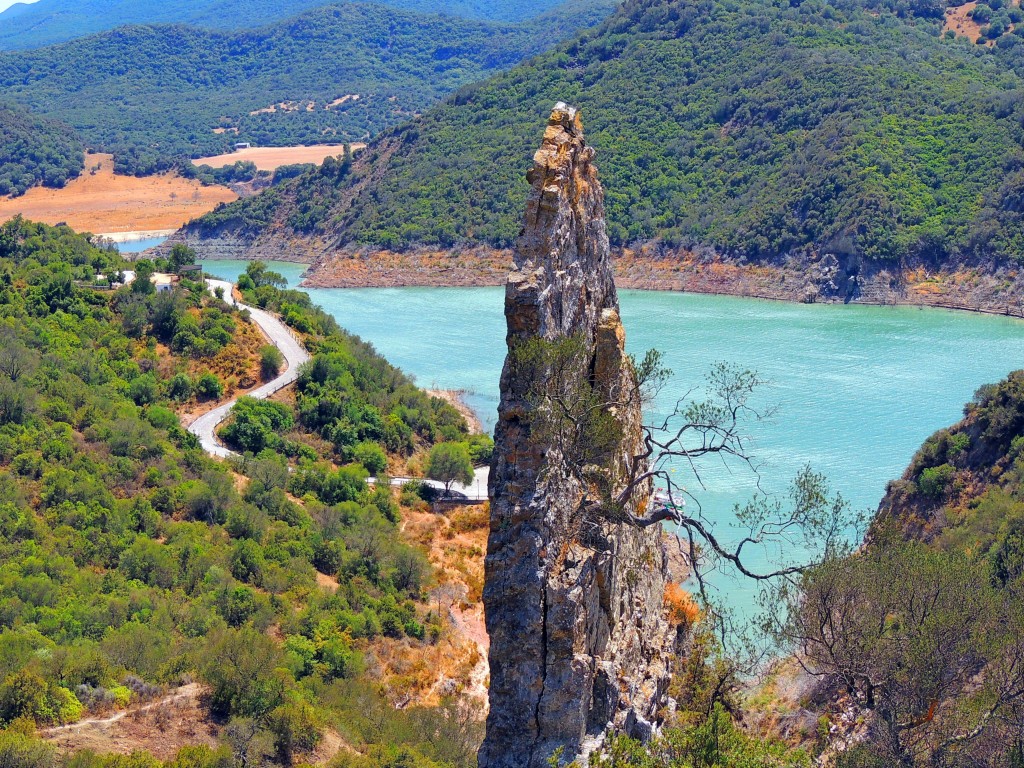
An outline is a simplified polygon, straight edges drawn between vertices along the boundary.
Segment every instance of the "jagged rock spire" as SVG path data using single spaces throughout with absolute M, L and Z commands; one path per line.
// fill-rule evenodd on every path
M 484 592 L 491 678 L 486 736 L 479 755 L 480 768 L 543 768 L 558 747 L 567 761 L 584 755 L 613 727 L 642 738 L 649 735 L 665 697 L 676 637 L 664 619 L 662 610 L 667 564 L 659 528 L 642 529 L 609 520 L 590 521 L 587 535 L 581 534 L 580 509 L 586 490 L 559 450 L 532 433 L 530 393 L 537 388 L 536 370 L 529 375 L 510 361 L 516 347 L 533 339 L 578 338 L 585 349 L 578 375 L 603 388 L 625 391 L 636 388 L 635 375 L 626 358 L 604 219 L 603 194 L 577 111 L 560 102 L 554 109 L 527 178 L 532 187 L 506 290 L 509 357 L 504 367 L 490 483 L 491 517 Z M 639 453 L 641 414 L 635 399 L 630 406 L 615 410 L 622 439 L 605 461 L 613 477 L 627 459 Z M 629 504 L 628 515 L 647 504 L 646 488 Z

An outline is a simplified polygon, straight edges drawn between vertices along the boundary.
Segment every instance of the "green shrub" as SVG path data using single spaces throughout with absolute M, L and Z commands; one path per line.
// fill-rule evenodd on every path
M 260 366 L 261 376 L 264 381 L 268 381 L 276 377 L 279 373 L 285 362 L 284 357 L 280 350 L 275 345 L 266 345 L 260 348 Z
M 181 402 L 186 402 L 192 397 L 193 391 L 193 384 L 190 378 L 186 374 L 180 373 L 173 376 L 167 386 L 167 396 L 176 401 Z
M 247 397 L 241 397 L 232 410 L 232 417 L 228 424 L 220 430 L 220 436 L 229 444 L 248 452 L 257 453 L 268 447 L 281 446 L 280 434 L 293 426 L 293 420 L 289 409 L 281 403 Z
M 928 498 L 939 498 L 945 495 L 956 471 L 950 464 L 943 464 L 937 467 L 928 468 L 923 470 L 918 480 L 918 487 L 922 495 Z
M 10 730 L 0 731 L 0 764 L 6 768 L 54 768 L 56 761 L 56 750 L 54 746 L 31 735 L 24 734 Z
M 195 384 L 195 391 L 198 397 L 205 400 L 214 399 L 220 399 L 223 395 L 224 389 L 223 385 L 218 377 L 212 373 L 206 372 L 201 375 L 197 380 Z
M 129 389 L 130 398 L 138 405 L 146 405 L 155 402 L 159 396 L 159 384 L 154 374 L 148 373 L 139 376 L 132 380 Z
M 386 470 L 387 466 L 387 456 L 381 447 L 376 443 L 367 441 L 363 441 L 355 446 L 352 450 L 352 459 L 363 466 L 372 476 L 378 476 Z

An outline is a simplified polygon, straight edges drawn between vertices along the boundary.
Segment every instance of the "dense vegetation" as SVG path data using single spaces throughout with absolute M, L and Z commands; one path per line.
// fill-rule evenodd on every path
M 83 146 L 70 128 L 55 121 L 37 118 L 24 110 L 0 105 L 0 196 L 19 195 L 36 185 L 60 188 L 69 180 L 77 177 L 84 167 Z
M 135 262 L 136 282 L 116 288 L 116 279 L 126 267 L 117 251 L 97 248 L 66 228 L 52 228 L 15 219 L 0 227 L 0 759 L 5 768 L 47 768 L 64 763 L 31 737 L 37 726 L 64 723 L 161 696 L 169 687 L 196 677 L 210 687 L 209 708 L 225 722 L 223 750 L 191 749 L 174 766 L 200 768 L 286 762 L 315 745 L 324 726 L 332 725 L 356 743 L 407 744 L 424 766 L 441 750 L 458 753 L 457 727 L 445 725 L 446 709 L 393 713 L 363 673 L 363 651 L 378 638 L 400 638 L 415 645 L 437 640 L 437 617 L 417 604 L 431 574 L 424 556 L 397 535 L 398 507 L 386 486 L 375 492 L 364 483 L 368 470 L 437 439 L 465 439 L 465 424 L 452 407 L 419 391 L 367 345 L 341 331 L 302 294 L 281 289 L 278 277 L 255 264 L 242 281 L 251 300 L 276 309 L 302 334 L 314 357 L 301 380 L 297 405 L 245 400 L 225 431 L 246 456 L 230 464 L 211 460 L 180 426 L 176 411 L 219 397 L 230 383 L 219 366 L 245 353 L 247 316 L 183 277 L 174 292 L 155 293 L 148 273 L 189 263 L 192 254 L 179 245 L 167 260 Z M 148 755 L 114 762 L 84 755 L 71 763 L 77 768 L 156 766 Z M 425 737 L 447 727 L 451 735 L 433 748 Z M 318 572 L 338 581 L 336 592 L 317 586 Z M 259 354 L 248 364 L 255 378 Z
M 367 139 L 385 128 L 412 117 L 465 84 L 511 66 L 598 20 L 609 4 L 604 0 L 587 0 L 568 4 L 551 15 L 523 24 L 462 20 L 454 17 L 426 16 L 376 5 L 355 3 L 328 6 L 261 28 L 242 31 L 214 31 L 184 26 L 138 26 L 126 27 L 40 50 L 0 53 L 0 95 L 73 125 L 92 149 L 114 153 L 117 171 L 141 175 L 163 170 L 186 159 L 225 152 L 238 140 L 264 146 L 347 142 Z
M 323 0 L 289 0 L 283 3 L 272 0 L 207 0 L 185 3 L 167 3 L 153 0 L 41 0 L 31 5 L 12 9 L 0 15 L 0 49 L 19 49 L 40 47 L 127 25 L 169 23 L 187 24 L 212 29 L 237 29 L 272 22 L 328 3 Z M 383 4 L 393 8 L 421 13 L 439 13 L 462 18 L 515 22 L 524 21 L 550 10 L 558 4 L 558 0 L 509 0 L 497 3 L 468 0 L 441 3 L 437 0 L 385 0 Z
M 330 232 L 346 241 L 392 247 L 423 243 L 448 246 L 468 240 L 508 246 L 517 233 L 527 185 L 521 179 L 552 103 L 560 99 L 581 107 L 588 138 L 597 149 L 613 244 L 659 239 L 668 246 L 707 246 L 750 258 L 769 259 L 814 248 L 873 261 L 913 256 L 942 259 L 958 254 L 1016 256 L 1024 253 L 1020 201 L 1024 185 L 1022 138 L 1024 24 L 991 48 L 941 36 L 941 6 L 927 3 L 887 4 L 861 0 L 752 2 L 745 0 L 631 0 L 598 29 L 489 81 L 467 87 L 420 118 L 388 133 L 372 146 L 350 176 L 336 185 L 329 213 L 305 231 Z M 236 204 L 210 219 L 221 223 L 267 204 L 256 199 Z M 270 209 L 261 217 L 283 223 L 288 215 Z M 283 194 L 280 208 L 296 207 Z M 293 195 L 303 195 L 303 183 L 295 183 Z

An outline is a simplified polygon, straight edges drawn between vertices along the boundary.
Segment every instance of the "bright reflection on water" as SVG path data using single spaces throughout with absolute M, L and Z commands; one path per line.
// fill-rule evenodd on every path
M 798 304 L 661 292 L 621 291 L 621 304 L 630 349 L 639 355 L 652 346 L 661 350 L 674 376 L 653 410 L 669 410 L 678 395 L 701 384 L 711 363 L 722 361 L 753 369 L 773 384 L 759 395 L 759 404 L 777 406 L 775 419 L 749 428 L 753 449 L 761 464 L 762 487 L 783 495 L 796 471 L 806 464 L 827 475 L 831 483 L 857 509 L 874 509 L 883 495 L 886 482 L 899 476 L 922 441 L 936 430 L 959 420 L 963 405 L 980 385 L 998 380 L 1024 363 L 1024 323 L 1006 318 L 938 310 Z M 346 328 L 369 341 L 392 362 L 413 375 L 421 386 L 468 390 L 467 401 L 492 428 L 496 411 L 498 379 L 505 352 L 502 289 L 411 288 L 407 289 L 313 289 L 309 294 Z M 733 506 L 748 499 L 757 488 L 750 472 L 711 460 L 703 477 L 705 491 L 691 479 L 682 481 L 699 496 L 706 515 L 721 525 L 730 521 Z M 754 601 L 756 586 L 719 576 L 714 580 L 729 603 L 744 613 Z M 798 546 L 752 553 L 755 568 L 801 556 Z M 242 269 L 240 262 L 208 262 L 208 270 L 233 279 Z M 303 266 L 277 263 L 272 267 L 296 283 Z

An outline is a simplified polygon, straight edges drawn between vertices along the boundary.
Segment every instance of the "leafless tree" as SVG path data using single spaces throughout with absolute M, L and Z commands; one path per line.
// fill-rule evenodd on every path
M 745 551 L 772 541 L 785 546 L 798 544 L 822 558 L 845 547 L 845 536 L 854 520 L 841 496 L 830 496 L 825 478 L 805 467 L 794 479 L 787 504 L 760 492 L 759 467 L 749 446 L 749 426 L 774 416 L 774 408 L 756 406 L 753 396 L 767 383 L 754 372 L 726 364 L 715 364 L 708 375 L 702 398 L 692 388 L 677 399 L 671 412 L 653 424 L 641 424 L 640 451 L 617 457 L 616 452 L 623 443 L 623 415 L 650 404 L 668 382 L 671 374 L 662 364 L 662 354 L 651 350 L 642 360 L 626 359 L 632 374 L 615 376 L 605 381 L 595 374 L 582 338 L 574 337 L 553 341 L 531 339 L 513 352 L 512 364 L 537 384 L 527 397 L 532 438 L 550 447 L 549 456 L 559 457 L 558 468 L 574 476 L 585 492 L 580 507 L 580 521 L 614 521 L 642 528 L 666 522 L 677 526 L 695 577 L 703 594 L 706 589 L 705 572 L 725 561 L 743 575 L 759 581 L 798 576 L 808 564 L 789 564 L 763 573 L 747 566 Z M 701 505 L 700 495 L 678 481 L 673 465 L 684 465 L 698 490 L 706 490 L 703 480 L 705 462 L 710 458 L 746 468 L 756 480 L 759 493 L 735 512 L 745 535 L 728 547 Z M 647 496 L 655 482 L 665 489 L 638 514 L 636 500 Z

